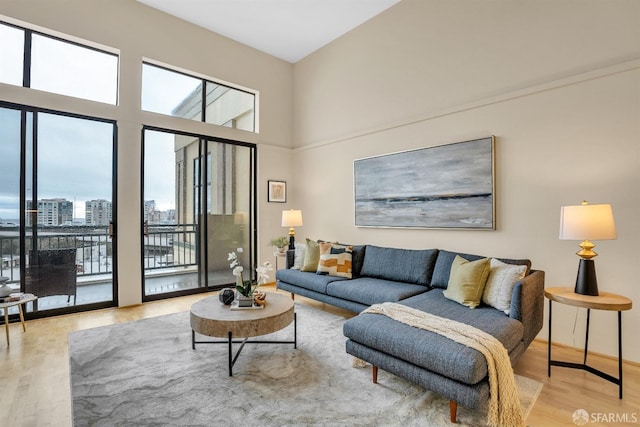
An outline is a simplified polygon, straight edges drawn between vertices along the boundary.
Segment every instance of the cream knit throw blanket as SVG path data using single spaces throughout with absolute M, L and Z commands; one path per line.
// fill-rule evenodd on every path
M 490 426 L 497 426 L 514 427 L 525 426 L 525 423 L 516 388 L 514 375 L 507 350 L 496 338 L 487 333 L 472 326 L 459 322 L 437 316 L 403 305 L 395 303 L 374 304 L 362 313 L 381 314 L 408 325 L 436 333 L 481 352 L 486 358 L 489 376 L 490 396 L 487 421 Z

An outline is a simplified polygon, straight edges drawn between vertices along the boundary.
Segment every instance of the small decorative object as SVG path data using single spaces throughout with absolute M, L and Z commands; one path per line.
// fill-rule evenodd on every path
M 232 252 L 228 254 L 228 261 L 230 261 L 230 267 L 236 277 L 236 290 L 238 294 L 236 298 L 239 307 L 253 307 L 254 303 L 254 294 L 260 285 L 266 283 L 269 279 L 268 272 L 273 270 L 270 262 L 268 261 L 263 264 L 263 266 L 256 268 L 258 279 L 256 282 L 249 280 L 243 280 L 242 274 L 243 268 L 239 262 L 237 253 L 243 253 L 243 248 L 237 248 L 236 252 Z
M 219 296 L 219 300 L 225 305 L 231 305 L 235 298 L 235 292 L 233 289 L 229 288 L 225 288 L 220 291 Z
M 266 293 L 260 291 L 256 291 L 254 294 L 254 303 L 259 306 L 264 306 L 266 303 Z
M 10 295 L 13 291 L 13 289 L 7 285 L 6 284 L 1 287 L 0 288 L 0 297 L 6 297 Z
M 284 253 L 286 250 L 289 243 L 289 240 L 287 236 L 278 236 L 280 237 L 273 238 L 270 240 L 269 245 L 270 246 L 276 247 L 280 253 Z
M 272 202 L 285 203 L 286 201 L 286 182 L 282 181 L 268 180 L 268 202 Z
M 239 294 L 237 298 L 239 308 L 240 307 L 252 307 L 253 305 L 253 298 L 250 296 L 245 296 L 241 294 Z
M 13 289 L 5 283 L 10 279 L 7 277 L 0 277 L 0 284 L 2 284 L 2 286 L 0 286 L 0 297 L 6 297 L 10 295 L 13 291 Z

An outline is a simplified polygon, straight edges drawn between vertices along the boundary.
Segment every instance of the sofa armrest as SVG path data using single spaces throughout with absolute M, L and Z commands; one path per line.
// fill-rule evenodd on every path
M 543 326 L 544 308 L 544 280 L 545 276 L 544 271 L 532 270 L 530 274 L 520 281 L 516 283 L 513 290 L 510 311 L 510 317 L 520 321 L 524 327 L 523 341 L 527 347 L 531 343 Z

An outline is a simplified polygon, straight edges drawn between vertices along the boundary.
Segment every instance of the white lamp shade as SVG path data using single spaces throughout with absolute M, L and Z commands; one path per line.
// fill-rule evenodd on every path
M 607 204 L 602 204 L 592 205 L 584 204 L 576 206 L 565 206 L 561 208 L 560 230 L 559 237 L 562 240 L 611 240 L 617 238 L 615 224 L 611 205 Z
M 292 210 L 286 210 L 282 211 L 282 220 L 281 227 L 295 227 L 303 225 L 302 215 L 301 210 L 296 210 L 290 209 Z

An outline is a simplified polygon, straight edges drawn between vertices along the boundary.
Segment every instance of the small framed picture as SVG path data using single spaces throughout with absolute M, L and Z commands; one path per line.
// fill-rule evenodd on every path
M 286 203 L 286 182 L 282 181 L 268 180 L 268 202 Z

